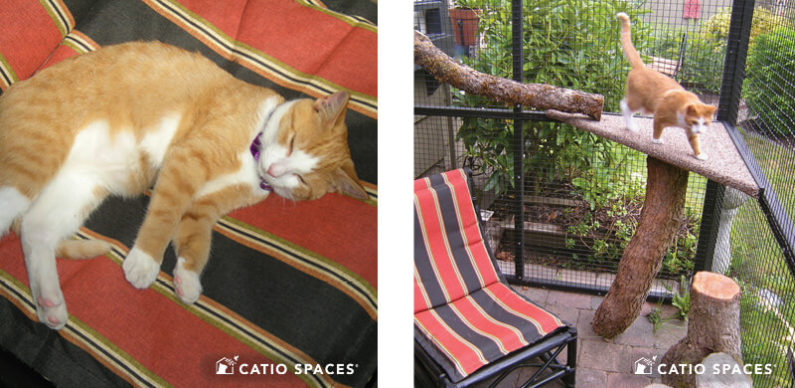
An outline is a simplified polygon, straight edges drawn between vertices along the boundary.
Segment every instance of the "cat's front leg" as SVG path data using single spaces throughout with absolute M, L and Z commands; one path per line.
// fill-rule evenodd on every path
M 189 212 L 180 223 L 176 237 L 174 241 L 178 256 L 177 263 L 173 273 L 174 285 L 177 295 L 184 304 L 192 304 L 198 300 L 203 290 L 200 279 L 202 271 L 208 260 L 212 235 L 212 229 L 215 219 L 197 218 Z
M 193 196 L 202 182 L 206 179 L 206 173 L 200 168 L 188 168 L 184 166 L 201 166 L 200 155 L 187 149 L 173 151 L 159 174 L 145 218 L 132 249 L 124 260 L 123 267 L 126 279 L 135 287 L 141 289 L 147 288 L 156 280 L 162 261 L 163 254 L 171 239 L 182 216 L 191 204 Z
M 199 198 L 183 216 L 178 226 L 176 235 L 173 241 L 178 257 L 177 263 L 174 271 L 174 284 L 177 295 L 183 303 L 191 304 L 197 301 L 203 291 L 200 280 L 200 276 L 209 258 L 213 226 L 221 216 L 236 208 L 250 204 L 264 198 L 253 193 L 252 188 L 246 185 L 238 185 L 229 187 Z

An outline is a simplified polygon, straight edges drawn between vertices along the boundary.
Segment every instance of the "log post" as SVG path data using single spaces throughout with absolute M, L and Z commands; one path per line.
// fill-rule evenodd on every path
M 440 82 L 449 84 L 466 92 L 487 97 L 495 101 L 512 105 L 516 104 L 541 110 L 552 109 L 572 113 L 583 113 L 596 120 L 600 120 L 604 103 L 603 95 L 589 93 L 545 84 L 527 84 L 479 72 L 467 66 L 457 63 L 446 54 L 435 46 L 431 40 L 421 33 L 414 31 L 414 50 L 415 64 L 422 67 Z
M 618 266 L 617 274 L 605 298 L 597 310 L 592 324 L 595 332 L 606 338 L 612 338 L 620 334 L 630 326 L 640 314 L 641 308 L 648 295 L 653 280 L 661 268 L 663 257 L 680 226 L 682 221 L 687 183 L 689 175 L 687 171 L 649 156 L 647 160 L 648 175 L 645 200 L 635 233 L 625 249 Z
M 699 272 L 694 276 L 691 291 L 691 301 L 687 336 L 670 348 L 660 362 L 667 365 L 682 364 L 698 365 L 707 356 L 712 353 L 722 352 L 728 354 L 742 366 L 740 346 L 740 287 L 732 279 L 720 274 L 709 272 Z M 695 374 L 669 374 L 662 377 L 663 382 L 673 387 L 688 387 L 695 386 Z

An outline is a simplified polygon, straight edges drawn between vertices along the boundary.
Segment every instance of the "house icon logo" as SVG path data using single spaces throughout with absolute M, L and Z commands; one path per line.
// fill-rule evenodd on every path
M 232 359 L 225 357 L 222 358 L 216 362 L 216 375 L 229 375 L 234 374 L 234 367 L 237 363 L 239 356 L 236 356 Z
M 645 357 L 642 357 L 634 362 L 633 367 L 633 373 L 637 375 L 651 375 L 653 372 L 653 365 L 656 360 L 657 356 L 655 355 L 651 360 Z

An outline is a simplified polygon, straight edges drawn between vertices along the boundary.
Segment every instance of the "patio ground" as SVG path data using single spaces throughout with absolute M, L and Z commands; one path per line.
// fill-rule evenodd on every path
M 676 319 L 672 319 L 666 322 L 654 333 L 653 326 L 645 316 L 658 305 L 646 302 L 640 316 L 623 334 L 609 341 L 595 334 L 591 326 L 592 318 L 604 297 L 587 294 L 518 286 L 513 286 L 516 290 L 555 313 L 568 322 L 575 323 L 578 329 L 577 368 L 576 383 L 577 387 L 594 388 L 604 387 L 617 388 L 627 388 L 644 387 L 650 384 L 660 382 L 660 377 L 656 372 L 652 376 L 633 374 L 633 367 L 636 361 L 644 357 L 650 360 L 656 357 L 657 363 L 669 348 L 686 335 L 687 327 L 686 322 Z M 498 387 L 508 388 L 521 386 L 521 382 L 527 379 L 529 371 L 520 369 L 501 382 Z M 669 305 L 662 305 L 663 318 L 676 315 L 676 309 Z M 561 383 L 553 383 L 549 387 L 563 387 Z M 565 362 L 565 349 L 561 360 Z M 487 387 L 489 382 L 478 386 Z

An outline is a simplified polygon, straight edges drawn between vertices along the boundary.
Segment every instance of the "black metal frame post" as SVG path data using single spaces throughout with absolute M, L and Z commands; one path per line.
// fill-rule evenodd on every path
M 729 29 L 723 75 L 721 87 L 717 119 L 727 123 L 734 127 L 737 123 L 742 85 L 745 75 L 745 67 L 755 2 L 754 0 L 733 0 L 733 4 Z
M 694 260 L 694 271 L 702 271 L 700 270 L 712 271 L 713 260 L 718 233 L 720 217 L 725 191 L 725 186 L 708 179 L 706 187 L 700 228 L 696 253 Z
M 514 108 L 514 183 L 516 193 L 515 200 L 516 209 L 514 223 L 514 238 L 515 248 L 514 252 L 515 276 L 517 280 L 522 280 L 524 276 L 524 208 L 523 204 L 524 182 L 523 166 L 524 152 L 524 144 L 523 133 L 524 121 L 521 117 L 522 108 L 517 104 Z M 518 82 L 523 82 L 523 66 L 522 43 L 523 31 L 522 14 L 523 0 L 512 0 L 512 45 L 513 67 L 513 79 Z
M 734 0 L 732 8 L 722 82 L 721 86 L 717 119 L 728 124 L 732 127 L 736 126 L 741 96 L 742 85 L 745 75 L 745 66 L 755 2 L 754 0 Z M 696 270 L 711 270 L 719 226 L 720 214 L 725 191 L 725 186 L 708 179 L 705 195 L 697 249 L 695 260 Z

